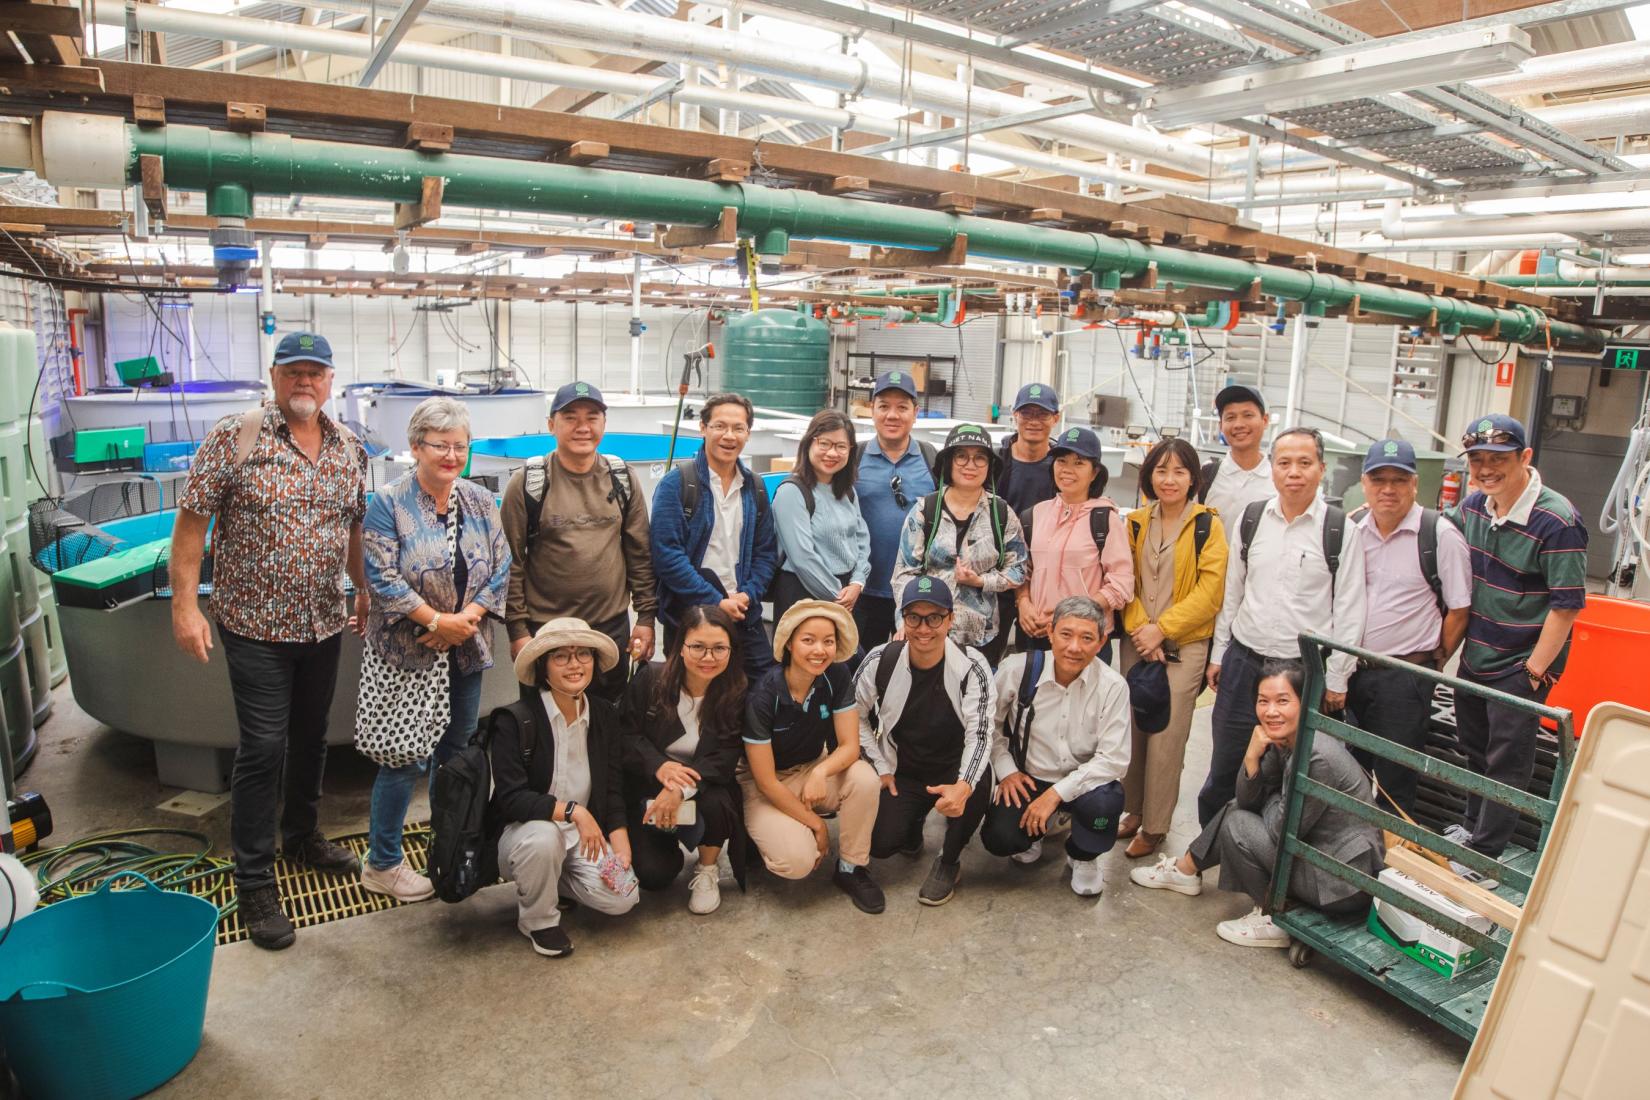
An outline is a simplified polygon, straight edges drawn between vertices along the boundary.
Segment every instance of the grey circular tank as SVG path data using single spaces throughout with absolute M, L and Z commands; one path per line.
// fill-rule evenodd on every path
M 760 309 L 728 321 L 723 339 L 723 388 L 744 394 L 757 406 L 810 416 L 825 406 L 827 398 L 830 339 L 828 325 L 806 313 L 785 309 Z

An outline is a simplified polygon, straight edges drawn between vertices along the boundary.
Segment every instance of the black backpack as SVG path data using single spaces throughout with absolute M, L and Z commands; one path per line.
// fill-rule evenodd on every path
M 681 474 L 680 501 L 684 523 L 690 521 L 697 509 L 702 492 L 702 485 L 695 459 L 688 459 L 677 462 L 676 467 Z M 758 523 L 771 506 L 765 487 L 758 478 L 753 485 Z M 812 510 L 810 498 L 810 515 Z
M 936 508 L 942 507 L 940 500 L 942 490 L 925 495 L 919 503 L 920 522 L 923 534 L 922 558 L 924 570 L 927 566 L 928 553 L 937 530 L 935 524 Z M 1002 562 L 1005 549 L 1004 536 L 1007 508 L 1006 502 L 997 494 L 988 492 L 987 497 L 989 518 L 992 522 L 993 535 L 998 564 Z
M 1033 702 L 1037 684 L 1042 672 L 1046 651 L 1034 649 L 1024 653 L 1025 660 L 1014 706 L 1005 720 L 1004 732 L 1012 756 L 1019 770 L 1024 771 L 1028 737 L 1035 710 Z
M 1417 547 L 1420 570 L 1433 594 L 1440 613 L 1447 616 L 1449 609 L 1445 601 L 1438 565 L 1438 540 L 1437 527 L 1441 514 L 1438 510 L 1424 508 L 1418 535 Z M 1357 523 L 1368 513 L 1368 507 L 1366 503 L 1347 516 L 1350 522 Z
M 1200 471 L 1200 485 L 1197 499 L 1198 503 L 1206 504 L 1208 494 L 1218 473 L 1221 461 L 1218 457 L 1204 464 Z
M 928 442 L 920 440 L 914 440 L 924 461 L 932 476 L 935 471 L 938 459 L 938 452 L 934 445 Z M 856 472 L 867 448 L 867 442 L 860 442 L 855 445 L 853 453 L 853 459 Z
M 1194 516 L 1194 564 L 1200 560 L 1202 551 L 1211 536 L 1213 511 L 1203 511 Z M 1142 526 L 1139 521 L 1131 519 L 1130 523 L 1133 539 L 1138 543 L 1142 532 Z
M 1089 525 L 1091 536 L 1098 554 L 1102 555 L 1109 533 L 1110 521 L 1116 510 L 1109 505 L 1089 511 Z M 1032 536 L 1032 522 L 1034 507 L 1025 510 L 1020 517 L 1024 538 L 1029 549 Z
M 1333 602 L 1341 552 L 1344 541 L 1347 517 L 1342 509 L 1334 505 L 1326 505 L 1326 513 L 1322 528 L 1322 548 L 1330 578 L 1331 599 Z M 1240 557 L 1246 568 L 1249 560 L 1249 548 L 1264 510 L 1268 501 L 1253 501 L 1245 509 L 1240 524 Z
M 439 899 L 451 903 L 461 902 L 481 888 L 499 881 L 496 838 L 489 807 L 493 792 L 489 748 L 492 730 L 485 728 L 476 732 L 467 746 L 438 768 L 430 790 L 430 826 L 432 835 L 428 851 L 427 874 Z M 520 701 L 507 705 L 521 732 L 524 761 L 530 761 L 534 722 L 528 705 Z
M 525 463 L 523 485 L 525 510 L 524 555 L 529 555 L 541 525 L 543 504 L 548 490 L 549 456 L 539 456 Z M 627 516 L 632 493 L 631 477 L 626 463 L 618 457 L 599 455 L 607 465 L 611 482 L 608 500 L 618 504 L 622 524 Z

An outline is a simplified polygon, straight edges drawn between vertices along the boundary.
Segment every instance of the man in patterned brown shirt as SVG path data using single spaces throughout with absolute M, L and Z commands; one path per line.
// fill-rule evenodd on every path
M 294 940 L 293 926 L 282 910 L 274 873 L 276 814 L 287 859 L 335 874 L 359 874 L 359 861 L 348 850 L 329 842 L 317 827 L 326 749 L 326 730 L 345 625 L 360 631 L 369 610 L 360 536 L 366 507 L 366 452 L 356 438 L 320 411 L 330 394 L 334 371 L 329 343 L 316 333 L 293 333 L 281 340 L 270 373 L 275 398 L 255 415 L 226 417 L 213 428 L 197 452 L 178 510 L 170 561 L 174 640 L 184 652 L 205 664 L 213 645 L 211 628 L 198 607 L 198 583 L 206 533 L 216 517 L 211 610 L 224 648 L 241 736 L 231 778 L 231 836 L 240 909 L 254 943 L 269 949 L 285 948 Z M 346 569 L 355 586 L 354 617 L 346 609 L 342 579 Z

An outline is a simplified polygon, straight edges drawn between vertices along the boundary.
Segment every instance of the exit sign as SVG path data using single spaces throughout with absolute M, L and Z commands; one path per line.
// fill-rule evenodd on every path
M 1650 346 L 1606 345 L 1603 364 L 1607 369 L 1626 370 L 1650 370 Z

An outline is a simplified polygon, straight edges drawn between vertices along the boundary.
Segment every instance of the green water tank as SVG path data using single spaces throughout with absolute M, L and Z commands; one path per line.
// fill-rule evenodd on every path
M 723 389 L 743 393 L 757 406 L 810 416 L 821 409 L 827 402 L 830 338 L 828 325 L 806 313 L 785 309 L 762 309 L 734 318 L 727 323 L 723 343 Z

